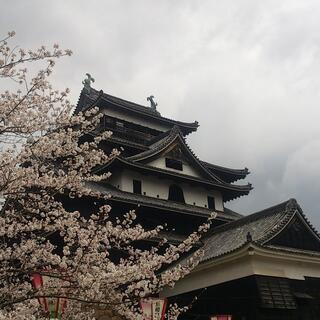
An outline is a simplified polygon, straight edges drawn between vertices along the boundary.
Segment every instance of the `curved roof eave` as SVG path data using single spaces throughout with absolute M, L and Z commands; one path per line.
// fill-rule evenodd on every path
M 227 252 L 221 254 L 212 258 L 204 259 L 200 262 L 199 267 L 196 268 L 195 271 L 199 271 L 203 268 L 207 268 L 213 262 L 215 266 L 218 260 L 227 258 L 228 256 L 233 257 L 231 256 L 239 257 L 239 253 L 242 257 L 242 254 L 251 252 L 254 250 L 255 253 L 267 254 L 272 256 L 285 255 L 289 257 L 295 257 L 299 258 L 299 256 L 304 257 L 308 257 L 311 259 L 317 259 L 318 263 L 320 263 L 320 252 L 314 251 L 309 250 L 309 251 L 292 248 L 283 247 L 277 246 L 266 246 L 262 245 L 257 242 L 253 241 L 246 241 L 237 247 Z
M 142 115 L 143 117 L 147 117 L 161 122 L 171 124 L 172 126 L 176 125 L 186 130 L 186 134 L 196 131 L 199 126 L 198 122 L 196 121 L 190 123 L 178 121 L 161 116 L 159 112 L 148 107 L 131 102 L 105 93 L 101 90 L 100 92 L 92 88 L 91 87 L 91 91 L 89 95 L 83 91 L 81 92 L 76 109 L 75 110 L 75 114 L 85 109 L 85 107 L 80 105 L 84 102 L 85 98 L 91 102 L 96 101 L 97 95 L 101 95 L 101 100 L 109 103 L 119 108 L 121 108 L 131 113 Z
M 203 261 L 215 258 L 222 255 L 230 253 L 245 245 L 246 243 L 251 242 L 261 245 L 263 247 L 269 247 L 268 242 L 281 233 L 296 215 L 303 221 L 315 238 L 315 240 L 320 242 L 320 236 L 304 215 L 300 207 L 294 198 L 289 200 L 272 207 L 266 209 L 215 228 L 204 237 L 204 249 L 205 253 Z
M 218 174 L 229 176 L 228 182 L 232 182 L 236 181 L 240 179 L 244 179 L 250 172 L 248 168 L 240 169 L 235 169 L 221 166 L 210 163 L 203 161 L 201 161 L 203 165 L 211 171 L 213 171 L 215 174 L 220 175 Z
M 158 140 L 149 146 L 149 150 L 147 150 L 136 155 L 126 158 L 129 160 L 138 161 L 142 161 L 155 156 L 171 146 L 175 142 L 177 138 L 189 156 L 191 161 L 194 162 L 197 167 L 207 176 L 217 182 L 222 184 L 226 182 L 207 169 L 197 157 L 192 150 L 188 145 L 185 140 L 180 130 L 176 125 L 171 130 L 170 129 L 162 139 Z
M 126 159 L 119 156 L 114 158 L 106 164 L 96 169 L 95 172 L 98 173 L 99 171 L 102 172 L 111 166 L 117 163 L 128 166 L 128 167 L 147 171 L 166 175 L 184 180 L 191 181 L 213 188 L 219 189 L 223 192 L 232 192 L 235 194 L 232 196 L 224 198 L 224 201 L 228 201 L 240 196 L 248 194 L 252 188 L 251 184 L 243 185 L 234 185 L 226 183 L 215 183 L 211 181 L 177 173 L 171 171 L 150 166 L 136 162 L 133 162 L 127 159 Z

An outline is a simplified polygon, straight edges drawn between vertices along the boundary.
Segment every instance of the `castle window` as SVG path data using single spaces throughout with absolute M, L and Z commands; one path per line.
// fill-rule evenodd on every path
M 183 191 L 181 187 L 177 185 L 173 184 L 175 185 L 170 185 L 169 189 L 169 193 L 168 200 L 169 200 L 181 203 L 185 203 L 185 201 Z
M 165 161 L 166 167 L 181 171 L 183 170 L 182 162 L 178 160 L 174 159 L 166 158 Z
M 141 181 L 139 180 L 133 180 L 133 193 L 140 194 L 142 193 Z
M 211 209 L 215 210 L 215 201 L 214 197 L 210 196 L 207 197 L 208 203 L 208 208 Z

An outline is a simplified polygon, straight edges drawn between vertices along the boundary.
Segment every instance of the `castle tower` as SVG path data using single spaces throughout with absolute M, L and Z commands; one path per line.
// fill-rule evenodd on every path
M 245 216 L 228 209 L 225 205 L 229 201 L 248 194 L 252 188 L 250 184 L 240 184 L 236 181 L 246 178 L 249 169 L 231 169 L 200 160 L 186 142 L 186 136 L 196 132 L 199 126 L 197 122 L 188 123 L 169 119 L 161 115 L 151 95 L 151 107 L 142 106 L 95 90 L 82 90 L 75 113 L 83 111 L 93 105 L 98 105 L 103 115 L 100 127 L 95 130 L 109 130 L 114 133 L 111 138 L 101 143 L 101 147 L 108 153 L 114 148 L 121 150 L 121 154 L 96 170 L 101 173 L 110 171 L 112 175 L 108 181 L 91 186 L 111 195 L 110 203 L 115 213 L 124 213 L 131 209 L 135 209 L 137 213 L 137 221 L 147 229 L 160 225 L 167 225 L 162 235 L 173 243 L 179 243 L 191 232 L 215 211 L 216 215 L 212 228 L 199 244 L 204 250 L 204 255 L 200 264 L 191 274 L 179 281 L 173 289 L 166 290 L 163 295 L 182 304 L 189 304 L 196 295 L 200 297 L 194 305 L 181 319 L 219 319 L 218 315 L 230 316 L 232 320 L 280 319 L 320 319 L 320 236 L 307 219 L 297 202 L 292 199 L 267 209 Z

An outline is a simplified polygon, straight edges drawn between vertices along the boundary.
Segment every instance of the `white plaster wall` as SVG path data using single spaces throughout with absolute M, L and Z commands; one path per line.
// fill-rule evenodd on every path
M 197 177 L 201 177 L 197 171 L 188 164 L 183 162 L 183 171 L 178 170 L 171 168 L 166 167 L 165 162 L 165 157 L 161 157 L 161 158 L 156 159 L 148 163 L 148 165 L 159 168 L 164 169 L 175 172 L 181 173 L 192 176 Z
M 290 279 L 303 280 L 307 277 L 313 277 L 320 278 L 320 260 L 308 261 L 306 259 L 295 261 L 291 258 L 291 260 L 287 260 L 280 258 L 261 257 L 257 256 L 253 261 L 252 265 L 254 269 L 255 274 L 264 275 L 268 275 L 276 277 L 285 277 Z
M 146 126 L 146 121 L 137 116 L 131 115 L 123 114 L 123 112 L 118 112 L 115 110 L 106 109 L 102 109 L 102 113 L 109 116 L 124 120 L 125 121 L 129 122 L 143 126 Z M 152 122 L 151 118 L 148 121 L 148 127 L 157 130 L 164 132 L 170 129 L 173 126 L 167 125 L 162 125 L 156 122 Z
M 157 177 L 143 175 L 133 171 L 125 170 L 119 173 L 113 172 L 111 177 L 108 181 L 109 183 L 123 191 L 129 192 L 133 192 L 133 180 L 140 180 L 142 185 L 142 194 L 151 197 L 163 199 L 168 200 L 169 185 L 177 183 L 172 180 L 166 179 L 160 179 Z M 215 204 L 216 210 L 223 211 L 223 203 L 221 193 L 213 190 L 209 191 L 203 188 L 197 187 L 193 187 L 190 185 L 183 183 L 179 184 L 183 190 L 186 203 L 188 204 L 195 205 L 201 207 L 207 207 L 207 195 L 215 197 Z
M 211 286 L 233 280 L 249 276 L 255 274 L 252 266 L 251 259 L 243 258 L 236 261 L 229 261 L 228 263 L 215 266 L 209 269 L 210 268 L 196 272 L 192 272 L 184 278 L 180 280 L 175 284 L 174 288 L 166 288 L 161 292 L 161 296 L 168 297 L 180 294 L 194 290 Z
M 191 204 L 195 203 L 196 206 L 205 207 L 207 207 L 208 203 L 207 197 L 210 196 L 214 197 L 215 201 L 215 206 L 216 210 L 222 211 L 224 210 L 222 196 L 220 192 L 219 191 L 211 190 L 210 191 L 200 187 L 193 187 L 187 184 L 181 184 L 182 190 L 183 188 L 186 203 Z
M 197 271 L 197 269 L 176 283 L 174 288 L 167 288 L 162 292 L 162 296 L 167 296 L 167 297 L 180 294 L 201 288 L 207 287 L 248 276 L 255 275 L 261 275 L 286 278 L 299 280 L 303 280 L 307 277 L 313 277 L 320 278 L 320 259 L 310 259 L 310 261 L 305 257 L 302 259 L 290 257 L 283 257 L 279 258 L 271 256 L 269 257 L 263 257 L 255 255 L 251 256 L 248 253 L 247 255 L 238 259 L 227 261 L 223 263 L 212 264 L 211 267 Z
M 122 174 L 117 172 L 112 172 L 112 173 L 111 177 L 107 180 L 108 183 L 115 187 L 121 189 L 119 190 L 123 190 L 122 181 Z

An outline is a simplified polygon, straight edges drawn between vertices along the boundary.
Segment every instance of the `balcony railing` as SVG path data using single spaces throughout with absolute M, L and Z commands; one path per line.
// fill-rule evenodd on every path
M 153 138 L 153 135 L 138 131 L 124 126 L 120 126 L 115 123 L 102 123 L 100 127 L 100 129 L 104 130 L 108 130 L 112 131 L 114 136 L 117 137 L 133 142 L 145 145 L 147 145 L 148 141 L 152 138 Z

